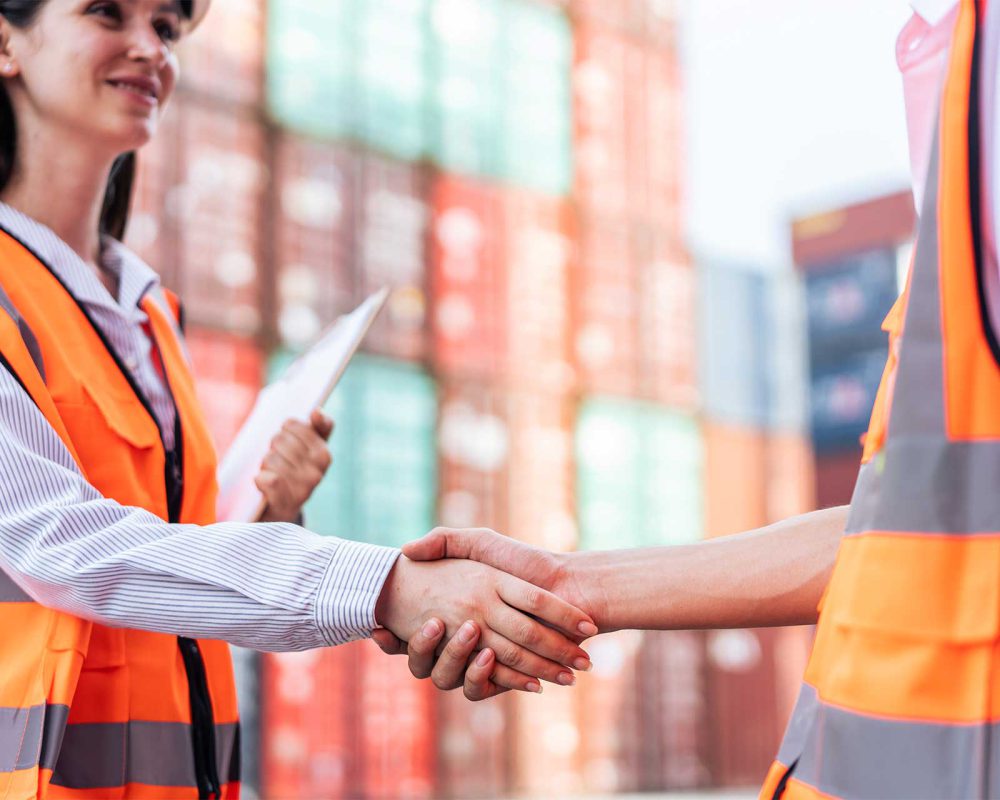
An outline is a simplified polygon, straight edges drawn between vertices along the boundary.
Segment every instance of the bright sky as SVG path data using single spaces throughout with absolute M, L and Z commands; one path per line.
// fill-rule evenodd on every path
M 895 38 L 911 12 L 902 0 L 686 0 L 680 4 L 685 24 L 684 57 L 686 78 L 688 239 L 696 259 L 736 261 L 767 270 L 785 268 L 790 264 L 789 220 L 801 214 L 905 188 L 910 184 L 901 82 L 895 60 Z

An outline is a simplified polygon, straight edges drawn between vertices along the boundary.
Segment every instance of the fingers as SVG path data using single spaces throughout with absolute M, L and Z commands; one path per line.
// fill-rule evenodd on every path
M 387 629 L 379 628 L 372 632 L 372 639 L 382 651 L 388 655 L 398 655 L 406 652 L 406 643 L 401 641 Z
M 501 668 L 496 662 L 494 652 L 488 648 L 481 651 L 469 665 L 466 671 L 463 689 L 466 698 L 473 701 L 488 699 L 503 693 L 514 687 L 507 687 L 499 684 L 491 678 L 491 673 L 495 679 L 496 670 Z
M 595 636 L 599 631 L 589 615 L 550 592 L 510 575 L 503 575 L 499 581 L 498 592 L 505 603 L 538 619 L 574 638 Z M 569 665 L 584 652 L 577 647 L 568 657 L 572 660 L 561 662 Z M 558 658 L 555 654 L 543 653 L 549 657 Z M 556 642 L 553 638 L 549 636 L 549 642 Z M 566 654 L 571 651 L 567 647 Z
M 431 618 L 425 622 L 420 631 L 410 641 L 407 649 L 408 659 L 408 665 L 412 675 L 420 680 L 431 677 L 436 656 L 436 650 L 445 633 L 445 626 L 439 619 Z M 454 688 L 462 682 L 459 683 L 447 688 Z M 475 635 L 478 640 L 478 628 Z
M 448 642 L 430 673 L 431 680 L 438 689 L 449 690 L 463 686 L 466 670 L 472 655 L 480 639 L 480 629 L 473 621 L 467 621 L 460 627 L 458 631 Z
M 481 537 L 488 537 L 489 533 L 499 538 L 499 534 L 483 529 L 455 529 L 438 527 L 419 540 L 404 545 L 403 552 L 409 559 L 421 561 L 438 560 L 444 558 L 473 558 L 472 553 L 476 546 L 476 540 Z
M 494 629 L 488 629 L 482 634 L 482 645 L 493 650 L 499 663 L 508 667 L 517 672 L 564 686 L 574 685 L 575 677 L 571 671 L 561 664 L 542 657 L 502 635 Z
M 329 417 L 320 409 L 314 409 L 310 416 L 310 423 L 313 429 L 324 441 L 328 441 L 334 429 L 335 425 L 333 419 Z
M 325 438 L 314 426 L 295 419 L 287 419 L 280 432 L 271 442 L 271 449 L 280 452 L 294 465 L 300 464 L 304 461 L 314 465 L 324 474 L 333 461 Z M 329 418 L 323 417 L 329 423 L 332 431 L 332 422 Z

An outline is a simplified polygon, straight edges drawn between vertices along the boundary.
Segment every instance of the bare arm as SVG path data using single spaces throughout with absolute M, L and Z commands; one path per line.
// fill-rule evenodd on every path
M 753 531 L 685 546 L 571 554 L 561 557 L 565 565 L 560 583 L 571 586 L 593 605 L 600 630 L 723 628 L 810 624 L 817 620 L 817 605 L 830 576 L 847 516 L 847 506 L 808 513 Z

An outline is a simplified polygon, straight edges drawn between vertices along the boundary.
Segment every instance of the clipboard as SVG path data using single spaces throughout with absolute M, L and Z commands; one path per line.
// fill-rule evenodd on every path
M 385 305 L 389 294 L 389 288 L 384 288 L 369 297 L 353 311 L 340 317 L 321 334 L 317 342 L 296 358 L 278 378 L 261 390 L 248 417 L 220 462 L 218 470 L 219 493 L 217 507 L 219 521 L 259 522 L 267 503 L 253 482 L 272 440 L 280 432 L 281 426 L 289 417 L 306 421 L 313 410 L 321 407 L 326 403 L 374 321 Z

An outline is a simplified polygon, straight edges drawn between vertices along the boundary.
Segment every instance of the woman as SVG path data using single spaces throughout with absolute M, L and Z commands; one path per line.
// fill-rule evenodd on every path
M 420 641 L 421 621 L 433 615 L 448 634 L 472 634 L 488 648 L 472 671 L 491 671 L 500 685 L 538 691 L 538 678 L 567 683 L 590 662 L 575 642 L 521 612 L 546 620 L 575 639 L 596 632 L 591 619 L 566 603 L 494 569 L 468 563 L 415 564 L 391 549 L 312 535 L 291 522 L 329 464 L 324 442 L 332 423 L 317 413 L 309 425 L 290 421 L 274 442 L 257 481 L 268 502 L 267 524 L 215 523 L 215 456 L 195 395 L 173 306 L 150 269 L 123 245 L 136 151 L 153 136 L 178 79 L 175 45 L 207 11 L 207 0 L 0 0 L 0 463 L 0 616 L 6 635 L 0 648 L 0 788 L 4 797 L 233 797 L 238 791 L 238 728 L 227 642 L 265 650 L 291 650 L 333 645 L 367 635 L 379 624 L 403 640 Z

